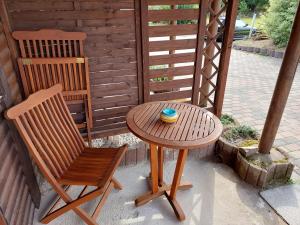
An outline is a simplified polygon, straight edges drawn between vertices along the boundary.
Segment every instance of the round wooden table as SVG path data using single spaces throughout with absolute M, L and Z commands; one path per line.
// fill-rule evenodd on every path
M 173 208 L 176 215 L 179 220 L 185 220 L 185 214 L 176 200 L 176 193 L 178 189 L 183 190 L 190 189 L 193 185 L 188 183 L 180 184 L 188 149 L 194 149 L 203 147 L 215 142 L 220 137 L 223 128 L 219 119 L 208 111 L 197 106 L 185 103 L 167 102 L 152 102 L 139 105 L 131 110 L 128 114 L 126 119 L 129 130 L 141 139 L 150 144 L 150 160 L 151 172 L 149 178 L 152 190 L 135 200 L 136 207 L 142 205 L 160 196 L 165 195 Z M 176 149 L 180 148 L 172 184 L 168 186 L 163 180 L 163 147 Z M 177 122 L 173 124 L 169 124 L 165 123 L 160 120 L 160 113 L 165 108 L 172 108 L 176 109 L 179 115 Z

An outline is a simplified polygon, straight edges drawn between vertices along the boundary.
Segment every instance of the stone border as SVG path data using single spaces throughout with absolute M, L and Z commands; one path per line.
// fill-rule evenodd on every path
M 235 164 L 237 152 L 238 152 L 238 148 L 227 141 L 224 138 L 220 137 L 216 144 L 215 152 L 217 156 L 218 157 L 220 158 L 222 162 L 229 166 L 233 168 Z
M 265 169 L 259 167 L 250 163 L 244 158 L 240 152 L 237 153 L 237 158 L 234 169 L 240 177 L 243 180 L 247 183 L 262 188 L 266 187 L 271 182 L 274 180 L 283 179 L 289 179 L 291 176 L 294 168 L 293 164 L 289 162 L 285 163 L 273 163 L 269 168 Z
M 284 54 L 284 52 L 273 50 L 274 49 L 260 48 L 254 47 L 242 46 L 234 44 L 233 47 L 234 49 L 249 52 L 259 54 L 261 55 L 268 56 L 276 58 L 283 58 Z
M 263 188 L 267 186 L 271 181 L 281 179 L 288 179 L 290 178 L 294 168 L 294 166 L 291 162 L 281 163 L 273 163 L 268 169 L 264 169 L 250 163 L 246 159 L 241 153 L 238 147 L 227 142 L 224 138 L 220 138 L 216 145 L 215 153 L 222 161 L 224 163 L 233 168 L 238 175 L 243 180 L 247 183 L 257 187 Z M 284 153 L 279 150 L 282 154 Z

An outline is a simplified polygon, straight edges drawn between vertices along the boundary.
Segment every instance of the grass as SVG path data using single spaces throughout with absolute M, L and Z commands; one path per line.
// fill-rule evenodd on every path
M 259 141 L 258 143 L 258 140 L 257 140 L 249 139 L 251 140 L 246 140 L 240 143 L 239 146 L 240 147 L 249 147 L 254 145 L 258 145 Z

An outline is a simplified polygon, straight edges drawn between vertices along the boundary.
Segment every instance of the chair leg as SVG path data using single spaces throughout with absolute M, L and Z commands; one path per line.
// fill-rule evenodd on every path
M 114 183 L 114 188 L 118 190 L 122 190 L 123 188 L 120 182 L 113 177 L 112 180 L 113 185 Z
M 95 219 L 97 218 L 104 204 L 107 199 L 107 198 L 114 186 L 114 184 L 115 183 L 111 182 L 108 187 L 105 191 L 101 198 L 101 200 L 99 202 L 92 215 L 92 218 Z
M 70 210 L 74 210 L 83 220 L 89 224 L 93 224 L 91 225 L 97 224 L 86 212 L 79 208 L 77 207 L 82 204 L 87 202 L 95 198 L 104 193 L 104 192 L 103 188 L 99 188 L 89 193 L 84 195 L 81 197 L 69 202 L 66 202 L 66 205 L 62 206 L 61 208 L 57 209 L 52 212 L 48 212 L 44 218 L 42 218 L 41 222 L 44 223 L 48 223 L 50 222 L 59 216 L 65 213 Z M 66 192 L 64 194 L 69 196 Z

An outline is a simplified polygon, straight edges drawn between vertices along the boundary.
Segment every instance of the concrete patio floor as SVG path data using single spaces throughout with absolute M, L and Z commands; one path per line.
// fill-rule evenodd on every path
M 171 207 L 166 199 L 162 197 L 138 208 L 134 204 L 134 199 L 148 190 L 145 177 L 149 172 L 149 166 L 146 162 L 133 167 L 128 167 L 117 169 L 116 178 L 125 186 L 122 191 L 113 190 L 100 214 L 98 221 L 100 225 L 172 225 L 174 224 L 205 225 L 278 225 L 287 224 L 258 196 L 258 190 L 241 181 L 230 168 L 222 164 L 216 163 L 210 160 L 204 160 L 198 161 L 192 159 L 188 160 L 185 168 L 183 180 L 192 182 L 195 186 L 190 190 L 178 192 L 177 198 L 183 209 L 186 215 L 186 220 L 180 223 L 176 218 Z M 73 212 L 69 212 L 50 223 L 52 225 L 78 225 L 84 223 Z M 176 162 L 172 161 L 165 163 L 165 177 L 166 181 L 171 181 Z M 36 213 L 35 224 L 40 224 L 37 221 L 51 197 L 51 193 L 47 193 L 43 196 L 42 205 L 40 211 Z M 95 202 L 91 202 L 82 207 L 92 212 Z M 74 193 L 80 190 L 76 188 L 71 192 Z
M 224 102 L 223 113 L 227 113 L 233 115 L 240 123 L 249 125 L 254 127 L 260 132 L 262 131 L 263 127 L 271 100 L 275 85 L 282 61 L 282 59 L 279 59 L 236 50 L 233 49 L 231 58 Z M 278 146 L 283 147 L 297 167 L 296 172 L 300 173 L 300 112 L 300 67 L 298 66 L 294 81 L 284 113 L 278 133 L 276 137 L 275 145 Z

